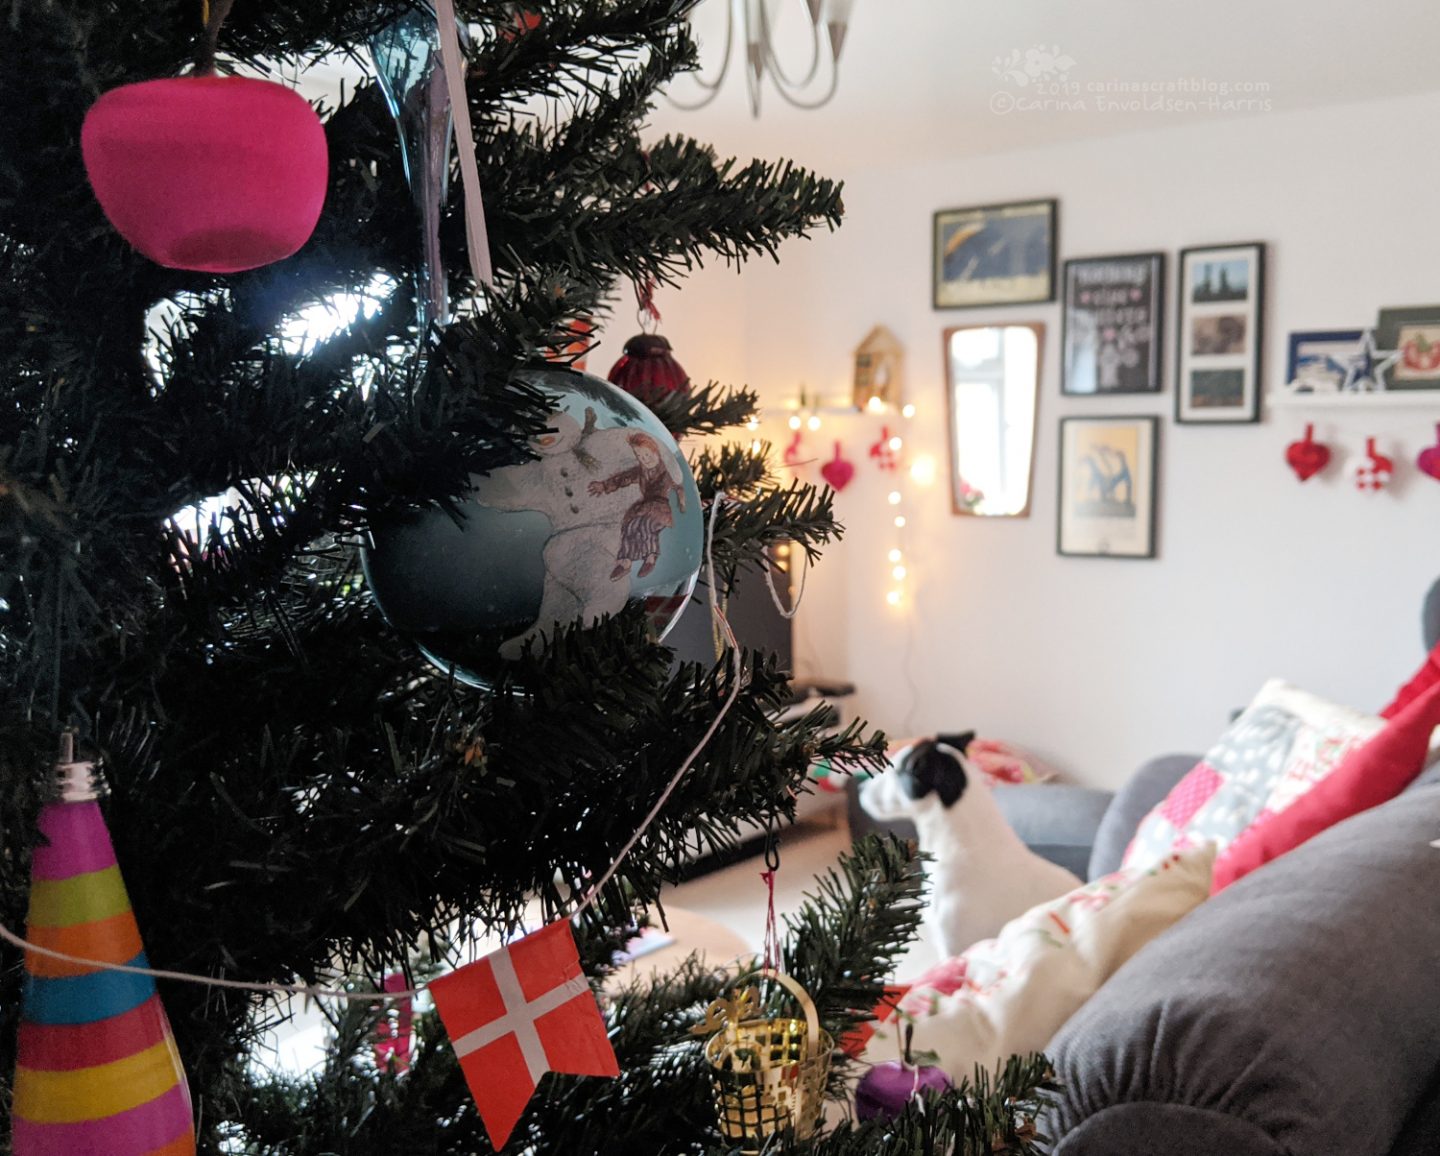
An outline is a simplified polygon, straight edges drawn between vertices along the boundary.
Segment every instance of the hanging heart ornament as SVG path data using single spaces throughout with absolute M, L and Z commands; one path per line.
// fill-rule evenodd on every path
M 1304 438 L 1290 443 L 1286 451 L 1286 461 L 1302 482 L 1321 472 L 1331 460 L 1331 452 L 1325 444 L 1314 441 L 1314 424 L 1307 424 Z
M 1417 458 L 1417 466 L 1422 472 L 1435 479 L 1440 481 L 1440 425 L 1437 425 L 1437 437 L 1436 444 L 1428 447 L 1420 452 Z
M 855 466 L 849 461 L 843 458 L 841 442 L 835 441 L 835 456 L 821 468 L 821 474 L 827 484 L 837 492 L 841 491 L 852 481 L 855 471 Z

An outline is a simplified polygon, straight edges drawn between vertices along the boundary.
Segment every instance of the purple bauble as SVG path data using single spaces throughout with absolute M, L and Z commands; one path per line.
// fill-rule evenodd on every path
M 856 1112 L 859 1120 L 866 1121 L 875 1118 L 893 1118 L 902 1112 L 908 1102 L 921 1093 L 939 1093 L 952 1088 L 952 1083 L 941 1068 L 926 1066 L 907 1066 L 899 1061 L 888 1061 L 875 1066 L 860 1080 L 856 1093 Z

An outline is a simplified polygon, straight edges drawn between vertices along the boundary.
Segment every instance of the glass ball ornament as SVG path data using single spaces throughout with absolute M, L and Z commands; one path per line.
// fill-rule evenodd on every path
M 642 403 L 596 376 L 557 366 L 529 366 L 517 372 L 520 379 L 554 398 L 549 428 L 530 443 L 536 458 L 473 477 L 456 518 L 444 509 L 409 511 L 375 520 L 361 558 L 371 594 L 389 623 L 413 638 L 431 663 L 469 685 L 487 689 L 530 642 L 578 620 L 588 624 L 638 601 L 659 640 L 671 629 L 694 589 L 703 555 L 703 517 L 693 473 L 668 430 Z

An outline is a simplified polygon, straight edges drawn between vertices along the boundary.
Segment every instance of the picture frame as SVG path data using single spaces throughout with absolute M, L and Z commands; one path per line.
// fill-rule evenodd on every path
M 1380 310 L 1374 338 L 1377 349 L 1388 352 L 1393 351 L 1401 355 L 1384 373 L 1388 390 L 1421 390 L 1440 389 L 1440 305 L 1426 306 L 1388 307 Z
M 1051 198 L 942 210 L 933 214 L 932 295 L 935 309 L 973 308 L 1054 301 L 1056 293 L 1056 255 L 1058 248 L 1058 200 Z
M 1059 497 L 1057 516 L 1057 552 L 1060 556 L 1147 559 L 1156 558 L 1158 445 L 1160 421 L 1156 416 L 1069 416 L 1060 419 Z
M 1300 394 L 1338 392 L 1343 389 L 1360 356 L 1364 329 L 1348 330 L 1294 331 L 1289 334 L 1285 388 L 1288 392 Z
M 1068 396 L 1157 393 L 1163 391 L 1163 352 L 1166 254 L 1160 251 L 1066 260 L 1063 267 L 1061 393 Z
M 1259 421 L 1264 339 L 1265 245 L 1262 241 L 1182 249 L 1179 256 L 1177 329 L 1176 422 L 1184 424 L 1252 423 Z

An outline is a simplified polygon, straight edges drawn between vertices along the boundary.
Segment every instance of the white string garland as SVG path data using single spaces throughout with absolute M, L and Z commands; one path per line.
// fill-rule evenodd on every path
M 731 686 L 727 697 L 704 734 L 681 764 L 639 826 L 598 880 L 589 888 L 569 917 L 573 918 L 590 908 L 658 815 L 711 740 L 737 700 L 743 684 L 742 654 L 732 629 L 715 600 L 714 531 L 721 507 L 734 499 L 721 492 L 712 501 L 705 539 L 705 559 L 711 591 L 710 609 L 731 650 Z M 246 982 L 171 970 L 146 968 L 86 958 L 31 943 L 0 922 L 0 939 L 26 952 L 98 970 L 139 975 L 209 987 L 260 993 L 344 1000 L 369 1003 L 408 999 L 419 995 L 425 986 L 394 991 L 353 991 L 316 985 Z

